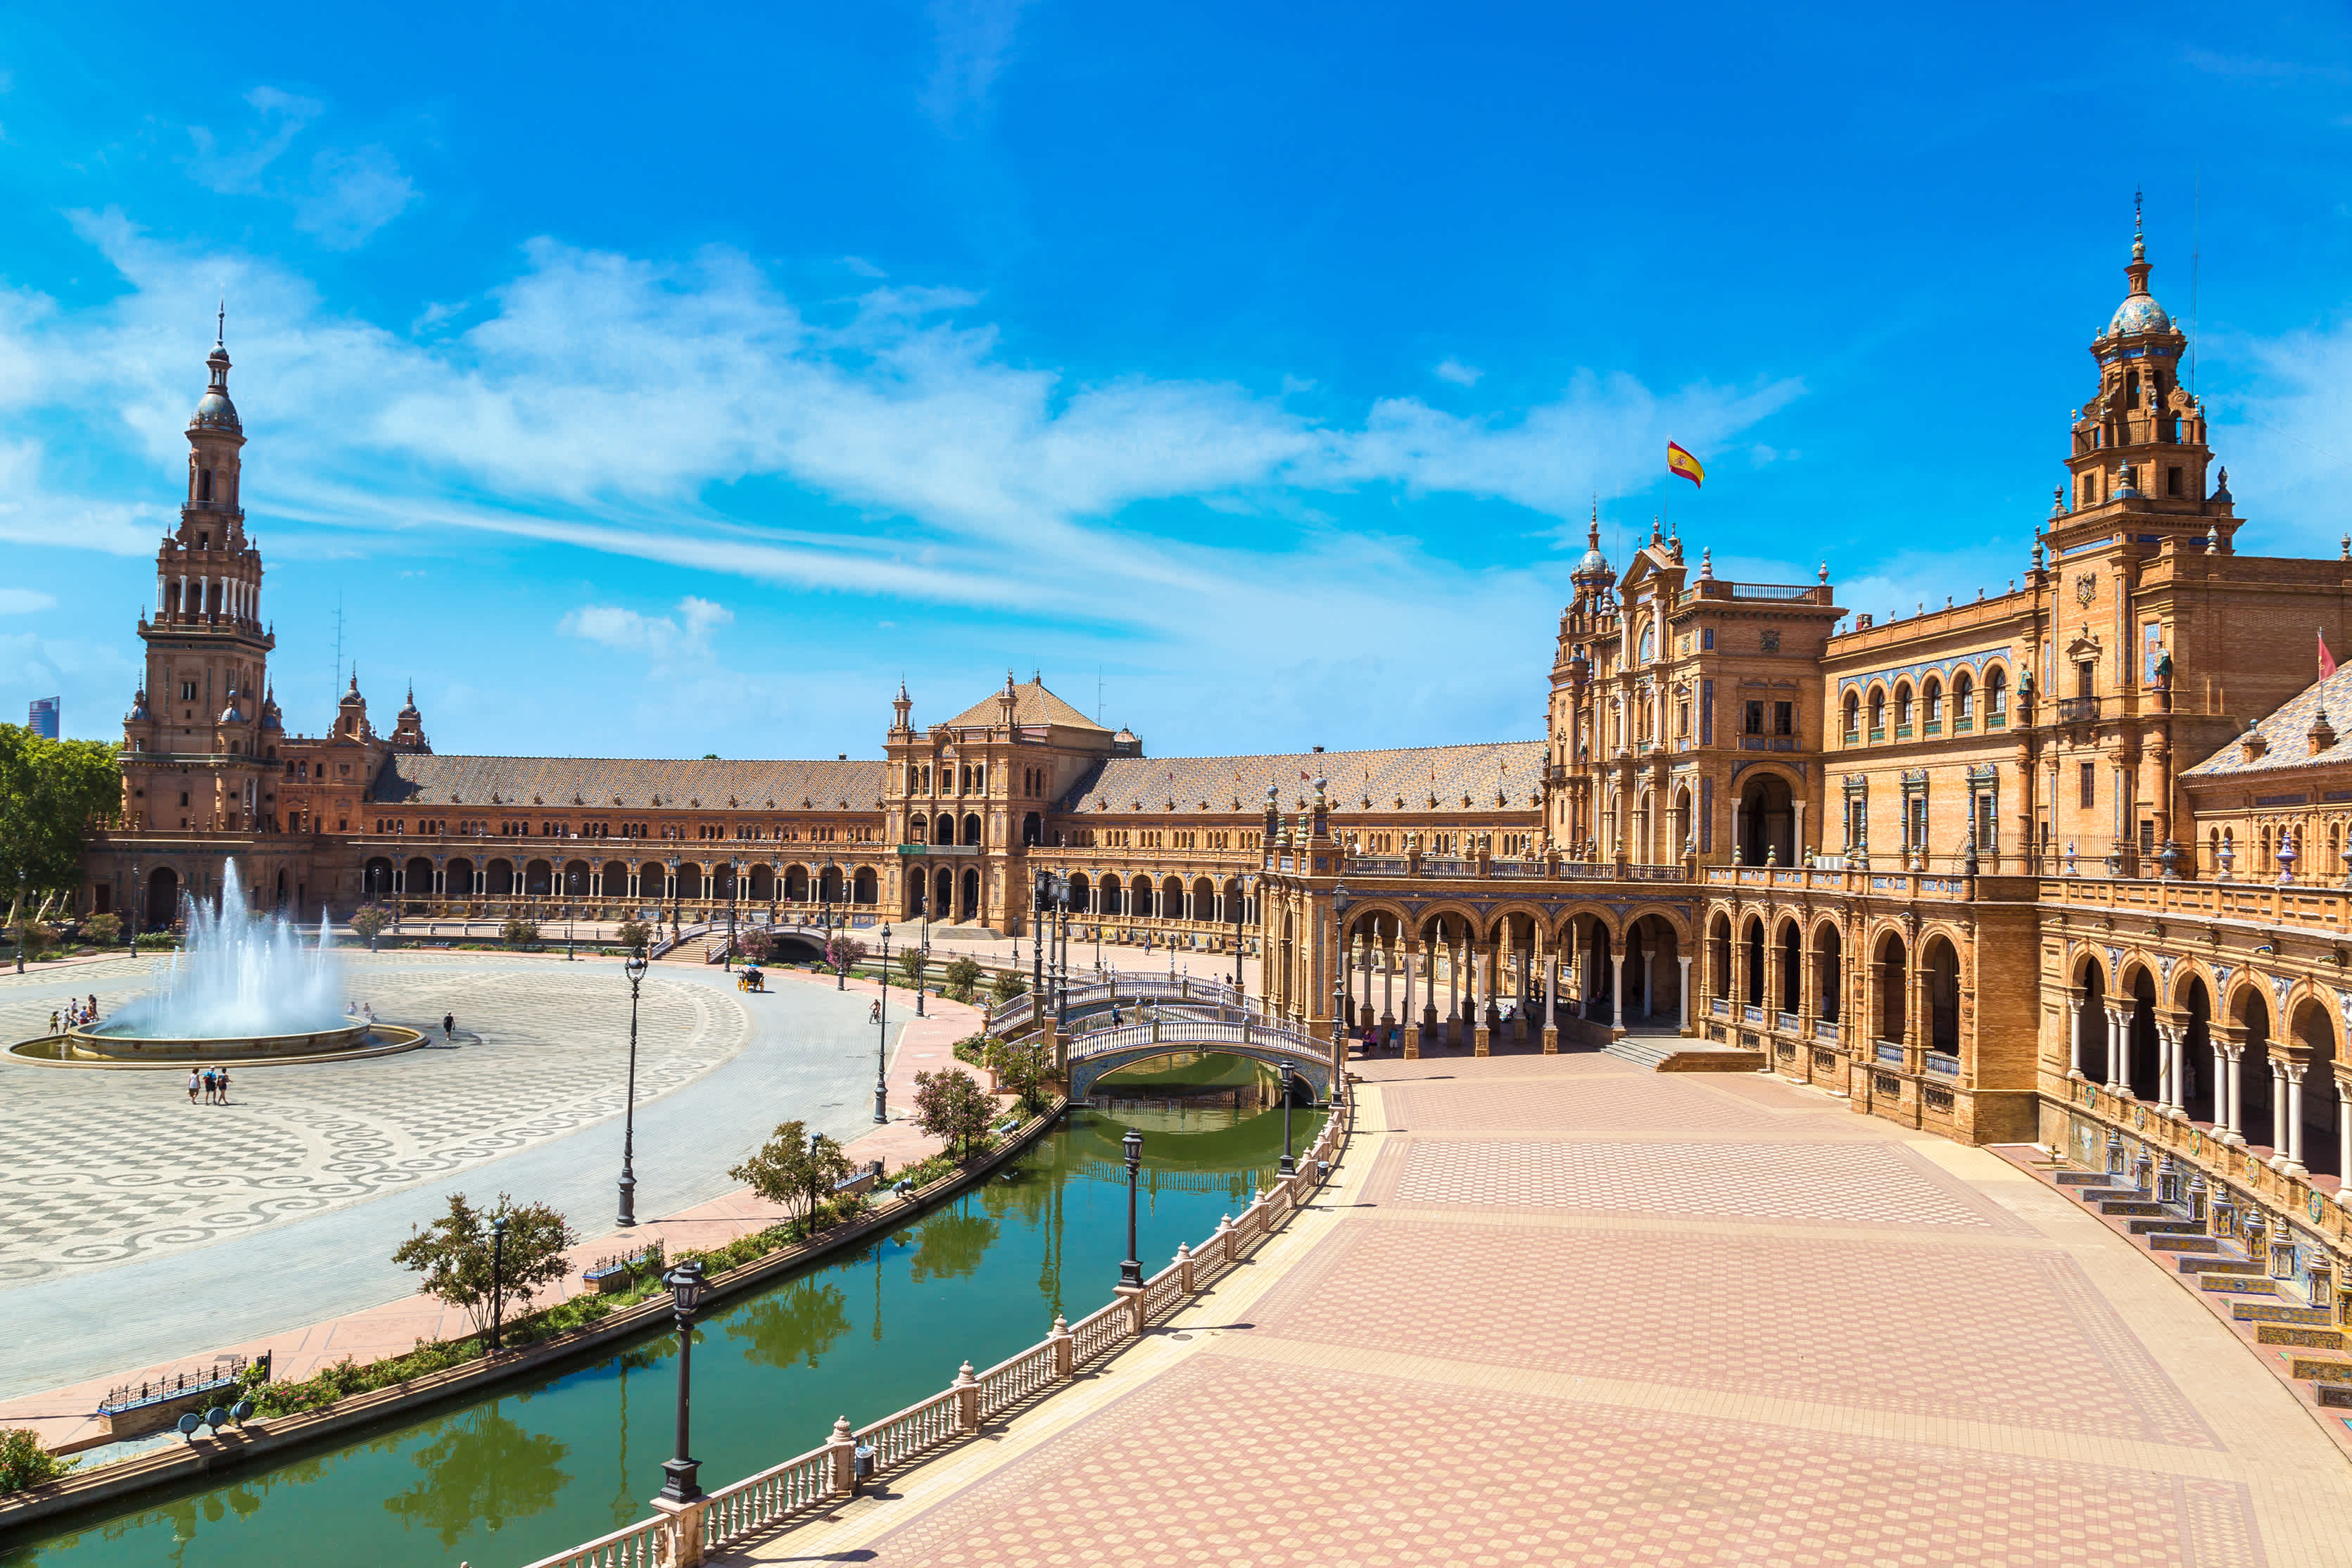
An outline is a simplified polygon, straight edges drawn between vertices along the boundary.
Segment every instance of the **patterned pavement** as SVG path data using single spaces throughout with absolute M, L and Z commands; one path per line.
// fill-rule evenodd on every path
M 2305 1408 L 2172 1279 L 2119 1238 L 1990 1153 L 1906 1132 L 1816 1091 L 1755 1078 L 1706 1083 L 1579 1056 L 1369 1064 L 1360 1133 L 1327 1197 L 1209 1296 L 1078 1384 L 856 1501 L 721 1561 L 856 1561 L 882 1565 L 1240 1564 L 1980 1565 L 2177 1564 L 2222 1568 L 2352 1565 L 2352 1470 Z

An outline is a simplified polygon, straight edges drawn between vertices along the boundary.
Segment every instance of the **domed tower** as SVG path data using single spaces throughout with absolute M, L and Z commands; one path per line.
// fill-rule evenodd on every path
M 144 686 L 124 724 L 126 818 L 162 830 L 256 831 L 273 813 L 277 732 L 268 731 L 258 694 L 268 689 L 267 660 L 275 640 L 259 615 L 263 561 L 246 535 L 241 500 L 242 425 L 228 391 L 229 357 L 218 330 L 207 363 L 209 380 L 187 424 L 188 477 L 178 525 L 159 545 L 157 595 L 152 616 L 138 624 L 146 648 Z
M 415 705 L 412 682 L 408 688 L 404 707 L 396 715 L 395 728 L 388 742 L 395 751 L 430 754 L 430 745 L 422 729 L 421 712 Z
M 2224 552 L 2238 526 L 2225 482 L 2208 494 L 2206 477 L 2210 457 L 2204 408 L 2179 379 L 2179 365 L 2189 341 L 2147 288 L 2151 266 L 2137 210 L 2126 296 L 2090 346 L 2100 374 L 2097 387 L 2073 424 L 2068 487 L 2056 498 L 2047 532 L 2062 548 L 2083 538 L 2115 532 L 2126 512 L 2135 534 L 2189 533 L 2200 542 L 2212 531 Z

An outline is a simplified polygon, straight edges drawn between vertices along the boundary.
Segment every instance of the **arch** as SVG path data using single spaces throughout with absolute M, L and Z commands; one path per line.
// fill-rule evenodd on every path
M 978 920 L 981 914 L 981 879 L 977 868 L 964 870 L 961 877 L 962 893 L 960 918 L 965 921 Z
M 707 896 L 705 889 L 705 876 L 699 862 L 685 860 L 677 869 L 677 897 L 681 900 L 698 900 Z M 540 862 L 533 862 L 535 868 Z
M 1996 663 L 1988 666 L 1984 677 L 1984 710 L 1988 727 L 2006 722 L 2009 677 L 2005 667 Z
M 2184 965 L 2185 977 L 2176 994 L 2179 1008 L 2188 1016 L 2181 1053 L 2187 1074 L 2186 1083 L 2175 1089 L 2189 1119 L 2211 1124 L 2216 1121 L 2214 1100 L 2215 1075 L 2212 1069 L 2211 995 L 2202 976 L 2191 967 Z
M 1024 845 L 1034 847 L 1042 845 L 1042 815 L 1034 810 L 1024 814 L 1022 829 L 1022 841 Z
M 1796 863 L 1794 795 L 1790 781 L 1774 771 L 1758 771 L 1741 786 L 1738 807 L 1738 837 L 1742 861 L 1749 865 L 1776 864 L 1788 867 Z
M 1216 888 L 1213 880 L 1205 876 L 1195 877 L 1192 886 L 1192 917 L 1194 921 L 1208 921 L 1217 920 L 1219 913 Z
M 1765 995 L 1766 934 L 1764 921 L 1760 916 L 1751 914 L 1743 931 L 1745 984 L 1740 1000 L 1749 1005 L 1762 1006 Z
M 1710 920 L 1706 957 L 1710 995 L 1727 998 L 1732 994 L 1732 925 L 1729 914 L 1718 909 Z
M 1968 668 L 1962 667 L 1954 672 L 1951 689 L 1951 700 L 1952 717 L 1956 724 L 1969 724 L 1974 719 L 1975 685 L 1973 674 Z
M 1892 694 L 1895 724 L 1899 728 L 1909 725 L 1913 720 L 1913 689 L 1907 680 L 1898 680 Z
M 1928 724 L 1939 724 L 1944 717 L 1942 683 L 1938 678 L 1931 674 L 1924 679 L 1921 689 L 1922 721 Z
M 147 877 L 145 921 L 150 930 L 169 928 L 179 917 L 181 894 L 180 878 L 175 869 L 167 866 L 157 868 Z
M 2231 993 L 2229 1006 L 2232 1024 L 2241 1033 L 2242 1045 L 2239 1065 L 2239 1128 L 2249 1144 L 2276 1150 L 2277 1130 L 2275 1110 L 2281 1102 L 2274 1092 L 2271 1009 L 2259 986 L 2247 980 Z
M 872 905 L 878 902 L 878 878 L 875 868 L 861 866 L 855 870 L 851 884 L 852 902 L 860 905 Z
M 745 879 L 745 897 L 752 903 L 772 902 L 775 898 L 775 875 L 772 868 L 763 862 L 749 868 Z
M 510 896 L 516 892 L 516 873 L 513 862 L 504 858 L 490 859 L 486 868 L 485 886 L 488 894 L 502 897 Z M 387 877 L 385 886 L 389 885 Z
M 908 823 L 908 841 L 917 844 L 928 843 L 929 824 L 929 817 L 922 814 L 916 814 L 910 816 Z
M 2162 1094 L 2161 1045 L 2157 1027 L 2158 994 L 2155 976 L 2146 963 L 2134 957 L 2119 973 L 2118 995 L 2130 998 L 2122 1047 L 2123 1079 L 2135 1095 L 2150 1103 L 2160 1102 Z
M 954 920 L 954 899 L 956 878 L 954 871 L 946 868 L 940 868 L 932 875 L 931 890 L 930 918 L 940 921 L 950 921 Z
M 1650 1022 L 1677 1020 L 1681 1010 L 1680 940 L 1675 924 L 1653 913 L 1646 913 L 1629 923 L 1624 938 L 1625 1016 L 1629 1022 L 1637 1016 Z
M 1892 929 L 1881 932 L 1873 957 L 1877 1006 L 1873 1022 L 1877 1041 L 1898 1046 L 1908 1044 L 1907 1012 L 1908 949 L 1902 936 Z
M 1859 692 L 1850 689 L 1845 695 L 1843 705 L 1843 731 L 1849 740 L 1859 740 L 1862 699 Z
M 471 897 L 474 889 L 475 866 L 469 858 L 460 857 L 450 859 L 445 868 L 443 886 L 446 897 L 461 900 Z
M 1129 883 L 1129 899 L 1126 913 L 1135 918 L 1150 918 L 1155 911 L 1154 885 L 1150 876 L 1139 873 L 1132 876 Z
M 786 900 L 796 903 L 808 901 L 810 898 L 810 870 L 804 864 L 793 863 L 786 865 L 782 873 L 783 895 Z
M 523 868 L 521 891 L 527 895 L 545 895 L 550 891 L 553 878 L 551 863 L 543 858 L 532 858 Z
M 430 898 L 434 892 L 434 868 L 430 860 L 421 856 L 411 856 L 403 866 L 403 898 L 408 900 L 420 900 Z
M 963 819 L 963 835 L 962 843 L 966 846 L 977 847 L 982 843 L 982 817 L 976 813 L 967 813 Z
M 1922 984 L 1926 994 L 1928 1049 L 1956 1058 L 1960 1051 L 1960 967 L 1955 945 L 1948 936 L 1937 932 L 1922 947 Z
M 1814 988 L 1817 1018 L 1835 1024 L 1841 1017 L 1843 968 L 1842 962 L 1843 931 L 1834 919 L 1824 919 L 1815 926 L 1813 941 Z
M 950 813 L 940 813 L 936 819 L 933 844 L 950 845 L 957 843 L 957 838 L 954 817 Z
M 2112 1081 L 2108 1071 L 2109 1033 L 2107 1013 L 2108 987 L 2106 973 L 2097 959 L 2085 952 L 2078 966 L 2077 983 L 2082 991 L 2080 1020 L 2082 1071 L 2088 1081 L 2102 1083 Z
M 1087 911 L 1090 906 L 1091 879 L 1086 872 L 1073 872 L 1070 876 L 1070 907 L 1075 911 Z
M 841 869 L 837 864 L 827 862 L 816 871 L 816 898 L 821 905 L 837 905 L 843 902 L 844 881 Z
M 585 859 L 574 858 L 565 863 L 562 868 L 559 890 L 565 898 L 574 900 L 583 899 L 588 896 L 592 886 L 592 868 Z
M 2315 994 L 2305 997 L 2293 1008 L 2290 1038 L 2305 1063 L 2302 1094 L 2301 1154 L 2308 1173 L 2341 1176 L 2339 1125 L 2345 1111 L 2341 1089 L 2333 1071 L 2340 1054 L 2336 1023 L 2330 1009 Z
M 1803 973 L 1801 929 L 1795 918 L 1785 918 L 1781 923 L 1776 942 L 1776 1004 L 1778 1010 L 1793 1016 L 1801 1012 Z
M 629 897 L 628 868 L 625 862 L 616 859 L 604 862 L 599 874 L 601 895 L 606 900 L 619 900 Z
M 1163 879 L 1158 891 L 1158 907 L 1162 919 L 1182 919 L 1184 911 L 1184 885 L 1180 878 L 1171 875 Z
M 1886 721 L 1887 693 L 1884 686 L 1874 683 L 1868 695 L 1869 726 L 1873 739 L 1884 739 Z

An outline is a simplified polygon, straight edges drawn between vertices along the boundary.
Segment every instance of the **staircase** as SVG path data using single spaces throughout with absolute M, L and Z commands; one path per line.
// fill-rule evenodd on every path
M 2306 1385 L 2313 1404 L 2325 1408 L 2352 1410 L 2352 1359 L 2346 1359 L 2346 1332 L 2335 1326 L 2326 1307 L 2306 1305 L 2289 1291 L 2289 1283 L 2271 1278 L 2265 1259 L 2252 1256 L 2235 1239 L 2211 1235 L 2179 1205 L 2162 1203 L 2110 1173 L 2063 1170 L 2046 1173 L 2057 1186 L 2122 1226 L 2123 1232 L 2159 1260 L 2168 1260 L 2206 1297 L 2227 1300 L 2231 1325 L 2278 1361 L 2288 1378 Z
M 1685 1043 L 1679 1037 L 1664 1037 L 1627 1035 L 1612 1040 L 1602 1047 L 1604 1053 L 1654 1072 L 1671 1056 L 1675 1054 Z

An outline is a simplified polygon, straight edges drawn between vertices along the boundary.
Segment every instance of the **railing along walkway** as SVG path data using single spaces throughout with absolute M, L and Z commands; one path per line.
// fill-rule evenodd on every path
M 527 1568 L 684 1568 L 713 1552 L 854 1495 L 861 1484 L 950 1443 L 977 1435 L 985 1421 L 1076 1376 L 1077 1371 L 1143 1333 L 1150 1325 L 1172 1314 L 1265 1241 L 1322 1182 L 1346 1135 L 1352 1105 L 1343 1097 L 1294 1176 L 1277 1179 L 1238 1217 L 1228 1216 L 1197 1248 L 1181 1245 L 1171 1265 L 1073 1325 L 1057 1317 L 1047 1339 L 977 1374 L 967 1362 L 948 1389 L 881 1420 L 856 1429 L 840 1418 L 827 1442 L 665 1515 L 639 1522 L 530 1564 Z

